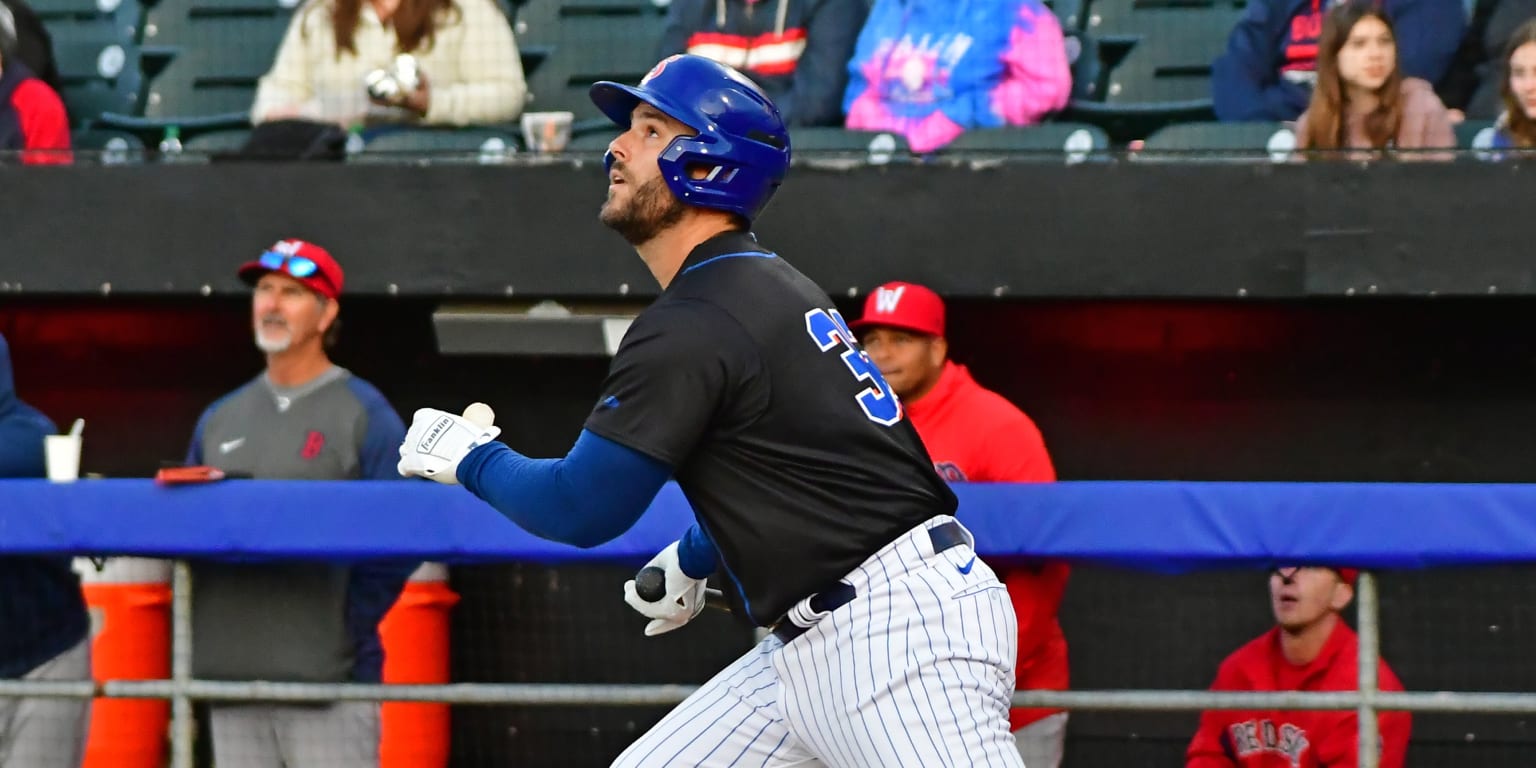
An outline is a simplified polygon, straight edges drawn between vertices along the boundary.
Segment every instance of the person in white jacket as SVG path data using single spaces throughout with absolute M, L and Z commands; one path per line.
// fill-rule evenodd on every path
M 493 0 L 309 0 L 297 10 L 269 72 L 261 78 L 252 112 L 252 123 L 294 118 L 335 123 L 347 127 L 358 124 L 419 123 L 434 125 L 465 125 L 510 122 L 522 114 L 527 86 L 509 21 Z M 375 69 L 388 69 L 398 54 L 412 54 L 420 75 L 420 86 L 391 104 L 370 99 L 364 78 Z

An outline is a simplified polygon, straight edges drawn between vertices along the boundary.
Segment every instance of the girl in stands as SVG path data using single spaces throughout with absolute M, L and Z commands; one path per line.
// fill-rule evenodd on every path
M 1323 149 L 1416 150 L 1455 147 L 1455 138 L 1447 111 L 1426 80 L 1405 77 L 1399 67 L 1397 45 L 1392 26 L 1384 11 L 1371 0 L 1350 0 L 1328 12 L 1319 44 L 1316 85 L 1307 110 L 1297 119 L 1296 130 L 1298 149 Z M 1416 157 L 1411 151 L 1401 157 Z
M 516 119 L 524 106 L 526 87 L 520 59 L 508 20 L 493 0 L 308 0 L 296 13 L 270 72 L 261 79 L 252 113 L 253 123 L 284 119 L 303 119 L 341 124 L 414 123 L 461 125 L 507 122 Z M 389 68 L 398 53 L 411 53 L 421 76 L 418 87 L 388 99 L 371 97 L 364 81 L 370 72 Z
M 1536 149 L 1536 18 L 1521 25 L 1510 38 L 1505 55 L 1505 72 L 1501 90 L 1505 111 L 1497 120 L 1493 146 L 1500 149 L 1515 148 Z

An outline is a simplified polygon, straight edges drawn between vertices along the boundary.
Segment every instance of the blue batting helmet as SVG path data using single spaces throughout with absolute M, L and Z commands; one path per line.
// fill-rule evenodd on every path
M 697 135 L 676 137 L 660 155 L 658 161 L 663 178 L 673 193 L 686 204 L 728 211 L 753 220 L 770 199 L 785 176 L 790 160 L 789 136 L 776 106 L 756 84 L 734 69 L 703 57 L 683 54 L 664 58 L 634 87 L 607 81 L 596 82 L 590 89 L 590 98 L 609 119 L 627 130 L 634 107 L 643 102 L 697 131 Z M 690 169 L 702 167 L 709 171 L 701 178 L 693 179 Z M 611 153 L 605 163 L 612 165 Z

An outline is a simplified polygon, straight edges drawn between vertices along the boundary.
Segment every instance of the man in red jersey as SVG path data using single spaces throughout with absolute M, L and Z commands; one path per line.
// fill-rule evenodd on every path
M 1004 397 L 979 385 L 963 366 L 948 360 L 944 303 L 932 290 L 917 284 L 892 281 L 870 293 L 862 316 L 851 328 L 901 401 L 941 476 L 951 482 L 1053 482 L 1057 477 L 1040 433 L 1033 421 Z M 1017 690 L 1065 690 L 1068 685 L 1067 646 L 1056 616 L 1068 577 L 1068 566 L 1061 562 L 1044 562 L 997 570 L 1008 588 L 1018 621 Z M 1031 768 L 1057 768 L 1062 761 L 1067 715 L 1065 711 L 1016 708 L 1010 711 L 1010 725 L 1025 765 Z
M 1352 599 L 1356 570 L 1303 567 L 1276 569 L 1269 578 L 1271 606 L 1278 625 L 1236 651 L 1221 663 L 1212 690 L 1231 691 L 1352 691 L 1358 688 L 1358 644 L 1356 635 L 1338 615 Z M 1357 766 L 1358 722 L 1355 710 L 1321 711 L 1207 711 L 1187 751 L 1187 768 L 1353 768 Z M 1403 768 L 1412 719 L 1407 712 L 1379 713 L 1380 768 Z M 1379 662 L 1378 685 L 1382 691 L 1403 691 L 1403 686 L 1384 661 Z

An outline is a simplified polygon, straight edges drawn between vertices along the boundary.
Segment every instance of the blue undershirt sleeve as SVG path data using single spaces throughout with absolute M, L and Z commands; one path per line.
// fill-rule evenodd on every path
M 671 476 L 672 467 L 659 460 L 584 429 L 566 457 L 557 459 L 531 459 L 496 441 L 474 448 L 460 463 L 456 472 L 460 484 L 524 529 L 542 538 L 588 549 L 612 539 L 632 527 Z

